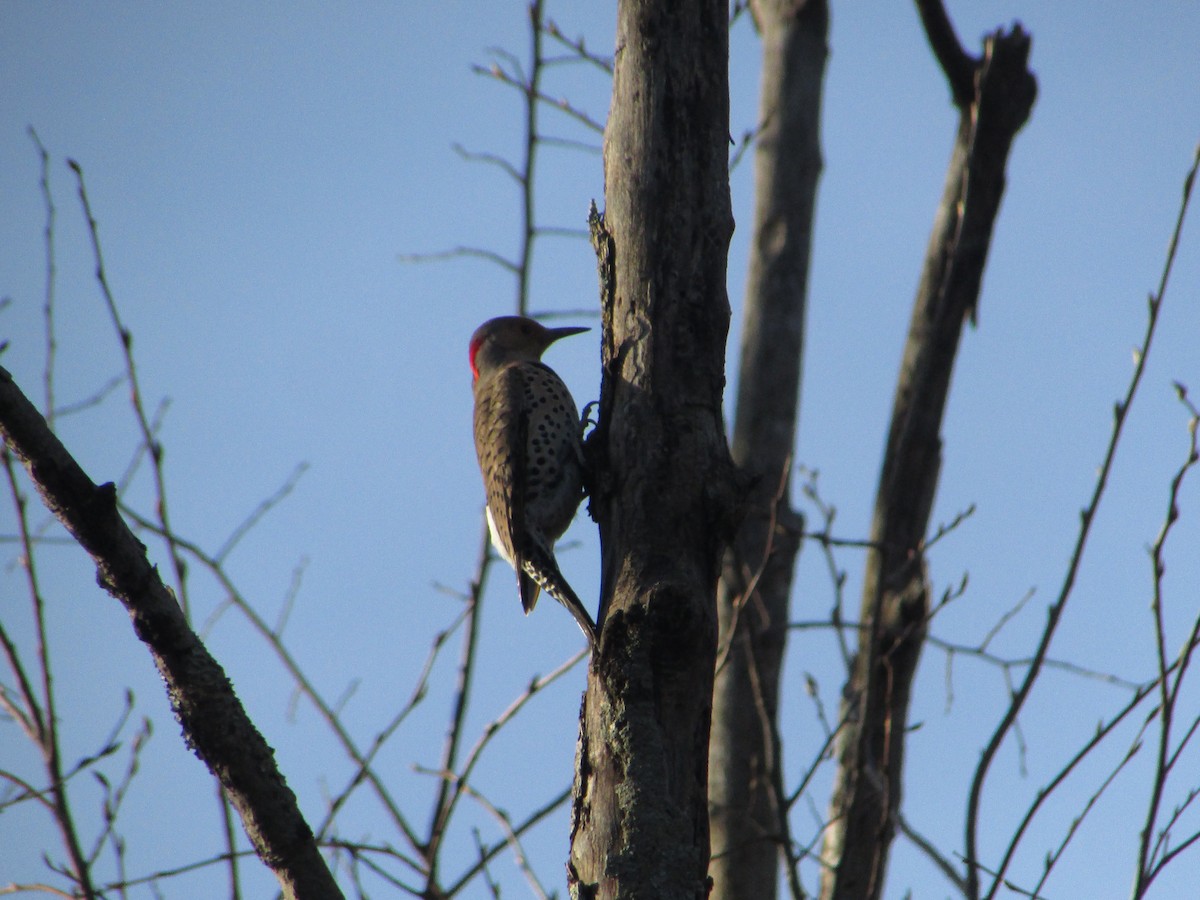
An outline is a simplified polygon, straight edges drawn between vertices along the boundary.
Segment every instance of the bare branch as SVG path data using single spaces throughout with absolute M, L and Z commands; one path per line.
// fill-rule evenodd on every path
M 484 152 L 469 151 L 457 142 L 452 145 L 452 149 L 465 160 L 471 162 L 481 162 L 498 167 L 506 174 L 519 184 L 523 183 L 522 175 L 510 162 L 502 157 L 492 153 Z
M 1034 894 L 1039 893 L 1050 875 L 1054 867 L 1065 851 L 1078 830 L 1101 797 L 1128 763 L 1133 759 L 1141 745 L 1141 731 L 1138 737 L 1117 764 L 1088 798 L 1082 810 L 1075 816 L 1058 846 L 1046 855 L 1043 873 L 1032 890 Z
M 104 827 L 95 840 L 91 851 L 88 855 L 89 865 L 93 865 L 99 857 L 105 843 L 109 841 L 116 842 L 115 829 L 120 809 L 140 765 L 140 756 L 152 732 L 152 727 L 149 719 L 144 719 L 140 727 L 133 737 L 124 775 L 114 788 L 106 780 L 101 778 L 105 791 L 103 806 Z M 132 695 L 127 692 L 127 705 L 123 716 L 117 727 L 122 729 L 126 717 L 132 709 Z M 117 748 L 114 733 L 105 746 L 111 747 L 114 752 Z
M 53 808 L 53 817 L 71 862 L 70 876 L 88 898 L 93 892 L 89 862 L 82 850 L 67 794 L 62 765 L 58 728 L 58 716 L 45 614 L 45 601 L 40 588 L 26 511 L 25 498 L 18 485 L 13 464 L 13 455 L 25 462 L 21 451 L 9 438 L 6 424 L 0 419 L 0 431 L 7 445 L 0 452 L 14 505 L 23 549 L 22 564 L 32 605 L 36 639 L 36 664 L 41 677 L 40 698 L 35 694 L 32 683 L 26 679 L 13 646 L 5 633 L 2 638 L 6 655 L 18 678 L 29 719 L 36 725 L 35 740 L 44 764 Z M 0 390 L 11 384 L 11 376 L 0 368 Z M 37 421 L 45 423 L 24 397 L 17 392 Z M 4 401 L 0 396 L 0 409 Z
M 899 832 L 907 838 L 936 866 L 946 879 L 960 891 L 965 893 L 965 882 L 961 874 L 948 859 L 939 852 L 932 842 L 914 829 L 901 813 L 897 812 L 895 816 L 896 825 Z
M 1161 307 L 1172 269 L 1197 170 L 1200 166 L 1200 146 L 1185 180 L 1182 199 L 1168 248 L 1157 292 L 1149 298 L 1146 328 L 1137 353 L 1134 369 L 1123 399 L 1114 406 L 1114 420 L 1107 446 L 1088 505 L 1082 510 L 1080 528 L 1058 596 L 1049 609 L 1047 622 L 1026 675 L 984 749 L 970 789 L 967 805 L 965 860 L 968 868 L 969 898 L 979 897 L 978 870 L 978 833 L 981 798 L 991 762 L 1015 721 L 1039 676 L 1052 639 L 1073 589 L 1076 577 L 1099 504 L 1104 494 L 1128 413 L 1140 385 L 1159 319 Z M 1002 882 L 1006 863 L 997 872 L 992 886 L 984 896 L 994 897 Z
M 575 139 L 544 135 L 539 135 L 540 142 L 545 146 L 550 146 L 565 149 L 576 150 L 600 157 L 603 148 L 598 144 Z
M 10 883 L 0 886 L 0 894 L 37 893 L 44 893 L 65 898 L 69 900 L 76 900 L 76 894 L 66 892 L 50 885 L 42 883 Z
M 490 67 L 474 66 L 473 70 L 478 74 L 488 76 L 519 90 L 536 101 L 544 104 L 563 113 L 596 134 L 602 135 L 604 131 L 604 124 L 596 120 L 564 98 L 553 98 L 501 67 L 494 65 Z
M 125 380 L 125 375 L 117 375 L 111 377 L 98 389 L 90 395 L 78 401 L 59 407 L 53 411 L 53 416 L 47 416 L 47 421 L 52 422 L 54 417 L 64 417 L 78 413 L 97 406 L 104 402 Z
M 128 888 L 165 880 L 180 875 L 197 871 L 227 862 L 229 853 L 221 853 L 216 855 L 171 868 L 162 869 L 149 874 L 112 882 L 103 885 L 102 892 L 124 891 Z M 249 850 L 241 850 L 236 853 L 237 857 L 244 858 L 251 857 L 255 851 Z
M 1067 761 L 1053 777 L 1041 788 L 1012 835 L 999 865 L 995 870 L 979 865 L 980 870 L 995 878 L 989 896 L 1002 885 L 1009 885 L 1004 876 L 1028 827 L 1042 806 L 1055 790 L 1063 784 L 1067 778 L 1116 728 L 1132 712 L 1152 693 L 1154 688 L 1153 683 L 1140 690 L 1112 717 L 1098 726 L 1094 735 L 1074 754 Z M 1141 745 L 1141 739 L 1149 723 L 1148 717 L 1140 727 L 1129 749 L 1101 788 L 1101 792 L 1137 751 Z M 969 867 L 967 872 L 968 898 L 971 882 L 971 872 Z M 970 860 L 964 856 L 964 860 L 970 867 Z M 1074 832 L 1073 827 L 1068 836 Z
M 413 847 L 419 847 L 421 843 L 382 780 L 366 763 L 366 758 L 340 720 L 335 709 L 316 689 L 278 635 L 247 601 L 221 566 L 200 548 L 186 539 L 177 537 L 178 546 L 196 560 L 213 575 L 234 605 L 272 649 L 300 692 L 309 700 L 338 740 L 347 756 L 361 769 L 363 778 L 373 787 L 377 797 L 397 827 Z M 155 523 L 140 517 L 131 510 L 124 509 L 125 513 L 139 525 L 153 531 L 158 527 Z
M 347 802 L 355 789 L 363 782 L 374 777 L 371 765 L 376 755 L 413 710 L 425 699 L 434 663 L 448 639 L 462 624 L 470 613 L 470 608 L 464 610 L 448 627 L 436 635 L 424 665 L 417 679 L 408 701 L 376 736 L 368 750 L 356 762 L 356 769 L 345 787 L 334 796 L 324 819 L 316 831 L 318 839 L 324 838 L 328 833 L 340 808 Z
M 528 815 L 522 822 L 511 829 L 516 836 L 522 835 L 565 803 L 570 797 L 572 790 L 568 787 Z M 444 891 L 448 897 L 456 894 L 482 871 L 484 864 L 509 845 L 506 837 L 488 849 L 481 860 L 461 874 L 459 878 Z
M 509 260 L 498 253 L 481 248 L 466 246 L 458 246 L 448 250 L 423 253 L 403 253 L 396 255 L 399 261 L 405 263 L 417 263 L 432 262 L 471 257 L 481 258 L 491 262 L 510 272 L 514 273 L 518 272 L 518 265 Z
M 518 834 L 513 828 L 511 819 L 507 813 L 499 809 L 479 791 L 464 782 L 463 791 L 477 801 L 498 823 L 505 836 L 505 842 L 512 850 L 517 867 L 525 877 L 535 897 L 541 900 L 547 900 L 547 895 L 544 888 L 529 864 Z M 485 865 L 490 858 L 487 849 L 480 843 L 480 865 Z
M 80 468 L 15 384 L 7 371 L 0 368 L 0 433 L 14 454 L 22 461 L 47 505 L 96 562 L 100 584 L 123 604 L 132 618 L 135 631 L 149 649 L 167 688 L 171 705 L 189 744 L 234 797 L 247 832 L 260 857 L 276 874 L 286 895 L 299 891 L 312 896 L 341 897 L 314 843 L 295 837 L 311 833 L 274 762 L 273 753 L 246 714 L 220 666 L 194 634 L 176 600 L 147 558 L 145 549 L 118 514 L 114 485 L 97 487 Z
M 442 774 L 433 808 L 422 853 L 426 863 L 426 892 L 434 891 L 437 884 L 439 853 L 458 794 L 453 773 L 458 761 L 458 749 L 463 737 L 465 717 L 473 683 L 474 665 L 476 661 L 481 600 L 491 560 L 489 530 L 485 522 L 482 532 L 476 572 L 471 584 L 470 597 L 467 608 L 455 692 L 439 770 Z
M 54 235 L 56 210 L 50 187 L 50 156 L 34 128 L 30 125 L 28 133 L 37 150 L 41 166 L 40 187 L 46 215 L 44 228 L 45 260 L 45 288 L 43 309 L 46 344 L 43 379 L 44 389 L 44 408 L 48 423 L 53 429 L 55 412 L 54 393 L 54 382 L 56 355 L 56 334 L 54 320 L 56 273 L 56 261 Z
M 68 160 L 68 165 L 76 175 L 79 198 L 91 241 L 95 266 L 95 275 L 113 326 L 119 338 L 125 365 L 125 376 L 130 386 L 130 402 L 141 432 L 144 444 L 150 455 L 156 496 L 155 508 L 175 577 L 175 590 L 185 617 L 189 616 L 189 604 L 184 567 L 176 546 L 173 531 L 170 525 L 161 446 L 156 439 L 145 409 L 132 349 L 132 334 L 122 322 L 108 279 L 99 237 L 98 223 L 94 217 L 87 191 L 82 168 L 76 160 Z
M 586 48 L 585 39 L 581 36 L 571 40 L 564 35 L 555 21 L 549 19 L 545 24 L 544 31 L 557 43 L 572 51 L 570 59 L 588 63 L 594 66 L 609 77 L 613 75 L 613 66 L 612 57 L 600 55 Z M 555 61 L 547 60 L 548 64 Z
M 226 558 L 250 530 L 254 528 L 263 517 L 292 493 L 301 478 L 308 470 L 310 464 L 303 462 L 298 464 L 282 485 L 272 494 L 260 502 L 256 507 L 234 530 L 213 556 L 213 561 L 222 566 Z
M 1167 654 L 1163 586 L 1166 541 L 1180 514 L 1180 495 L 1185 476 L 1200 460 L 1197 441 L 1200 412 L 1187 398 L 1186 389 L 1176 384 L 1179 400 L 1189 409 L 1187 456 L 1171 480 L 1167 508 L 1163 523 L 1151 549 L 1153 584 L 1152 605 L 1160 697 L 1158 743 L 1155 768 L 1145 820 L 1140 837 L 1133 897 L 1143 896 L 1163 863 L 1156 864 L 1155 858 L 1181 812 L 1196 796 L 1195 789 L 1162 829 L 1152 851 L 1151 839 L 1155 830 L 1166 784 L 1176 761 L 1200 724 L 1200 716 L 1196 719 L 1176 748 L 1172 749 L 1172 725 L 1184 677 L 1200 634 L 1200 618 L 1196 619 L 1186 644 L 1179 656 L 1177 670 L 1173 682 L 1168 677 L 1170 665 Z M 1197 162 L 1200 163 L 1200 147 L 1197 147 Z
M 471 775 L 484 750 L 496 734 L 522 710 L 535 695 L 571 670 L 588 655 L 589 650 L 585 647 L 545 676 L 533 676 L 526 690 L 511 702 L 509 706 L 484 728 L 482 733 L 465 757 L 460 771 L 445 768 L 431 772 L 442 779 L 442 785 L 453 785 L 454 789 L 437 807 L 441 811 L 441 824 L 439 834 L 443 833 L 457 800 L 468 787 Z

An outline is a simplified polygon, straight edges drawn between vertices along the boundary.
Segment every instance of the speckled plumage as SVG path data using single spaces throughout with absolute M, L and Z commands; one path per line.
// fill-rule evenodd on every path
M 491 320 L 478 328 L 471 342 L 471 362 L 474 375 L 474 439 L 485 487 L 489 527 L 498 552 L 516 569 L 521 600 L 526 613 L 534 608 L 540 587 L 568 608 L 593 645 L 597 637 L 592 619 L 559 570 L 553 551 L 554 542 L 567 530 L 583 497 L 583 463 L 579 415 L 568 389 L 556 373 L 539 359 L 552 341 L 587 329 L 547 329 L 529 318 L 510 316 Z

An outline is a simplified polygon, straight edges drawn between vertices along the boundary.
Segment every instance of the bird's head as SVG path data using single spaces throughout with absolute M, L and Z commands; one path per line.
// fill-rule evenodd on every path
M 509 363 L 517 361 L 537 361 L 551 344 L 561 338 L 591 330 L 586 327 L 571 327 L 547 328 L 531 318 L 519 316 L 505 316 L 491 319 L 479 326 L 471 337 L 469 348 L 469 358 L 474 380 L 486 375 Z

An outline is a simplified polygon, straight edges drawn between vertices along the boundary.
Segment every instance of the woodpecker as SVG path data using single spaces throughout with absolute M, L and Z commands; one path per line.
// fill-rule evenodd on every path
M 566 531 L 583 497 L 582 427 L 575 403 L 562 379 L 539 358 L 558 339 L 590 330 L 582 327 L 547 328 L 521 315 L 493 318 L 480 326 L 470 339 L 469 356 L 473 377 L 475 446 L 486 492 L 487 516 L 491 538 L 501 556 L 516 570 L 520 598 L 526 615 L 534 608 L 541 588 L 567 608 L 594 648 L 598 639 L 591 616 L 560 572 L 553 551 L 554 542 Z

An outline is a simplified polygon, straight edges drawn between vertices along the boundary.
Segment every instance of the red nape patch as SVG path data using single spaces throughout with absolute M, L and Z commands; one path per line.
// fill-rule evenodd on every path
M 469 359 L 474 381 L 479 379 L 479 373 L 476 361 L 476 355 L 483 341 L 482 337 L 474 337 L 471 342 L 469 348 Z

